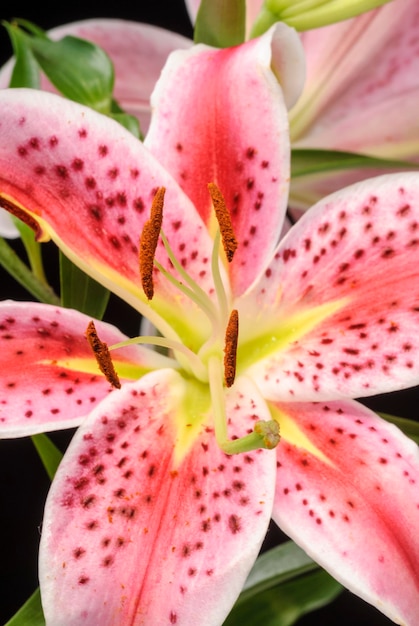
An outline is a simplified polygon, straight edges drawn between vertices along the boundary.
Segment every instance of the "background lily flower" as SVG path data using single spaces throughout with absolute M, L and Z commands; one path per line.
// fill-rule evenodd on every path
M 288 77 L 286 58 L 299 58 L 298 39 L 280 25 L 260 39 L 237 48 L 218 51 L 199 46 L 171 56 L 153 97 L 155 112 L 145 146 L 110 119 L 52 94 L 14 90 L 0 92 L 0 196 L 2 205 L 29 221 L 42 239 L 50 236 L 78 264 L 146 315 L 159 329 L 177 358 L 150 363 L 143 352 L 115 353 L 115 366 L 121 367 L 122 389 L 110 392 L 97 373 L 92 397 L 91 366 L 79 341 L 69 354 L 63 347 L 86 321 L 80 314 L 38 304 L 23 305 L 8 303 L 1 305 L 1 353 L 7 362 L 20 364 L 11 371 L 1 367 L 3 402 L 14 401 L 13 411 L 0 404 L 2 425 L 17 435 L 57 426 L 57 415 L 66 423 L 82 422 L 54 480 L 45 512 L 40 559 L 40 577 L 47 624 L 145 623 L 197 624 L 220 624 L 231 607 L 256 556 L 271 514 L 286 532 L 343 583 L 399 623 L 414 625 L 418 609 L 419 545 L 414 532 L 419 515 L 416 486 L 419 475 L 418 449 L 407 437 L 350 398 L 408 387 L 417 381 L 419 285 L 417 266 L 419 176 L 403 173 L 358 184 L 321 201 L 277 244 L 285 209 L 289 179 L 287 114 L 272 66 L 283 79 L 291 103 L 298 93 L 298 77 Z M 157 246 L 153 299 L 149 302 L 139 286 L 137 235 L 145 224 L 156 188 L 166 187 L 162 228 L 168 242 Z M 218 264 L 216 227 L 205 183 L 215 179 L 226 198 L 239 245 L 231 265 Z M 278 421 L 282 438 L 275 452 L 264 449 L 226 456 L 226 444 L 244 448 L 256 421 Z M 239 311 L 237 378 L 229 389 L 223 388 L 224 335 L 231 309 Z M 40 386 L 33 415 L 27 386 L 36 369 Z M 106 342 L 118 331 L 97 327 Z M 63 371 L 70 380 L 68 386 L 56 383 Z M 253 99 L 241 97 L 251 88 Z
M 307 79 L 301 98 L 290 113 L 292 147 L 315 148 L 350 151 L 385 158 L 419 162 L 419 125 L 417 111 L 419 92 L 419 49 L 417 42 L 419 31 L 419 5 L 413 0 L 396 0 L 384 6 L 349 20 L 323 28 L 305 32 L 301 35 L 307 58 Z M 343 172 L 326 172 L 293 181 L 291 199 L 292 205 L 307 208 L 313 201 L 351 182 L 364 179 L 371 175 L 370 169 Z

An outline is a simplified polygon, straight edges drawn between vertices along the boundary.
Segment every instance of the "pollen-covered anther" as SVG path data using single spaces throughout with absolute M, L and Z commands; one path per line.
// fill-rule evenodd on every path
M 161 187 L 157 191 L 153 199 L 150 216 L 149 220 L 145 223 L 140 237 L 139 256 L 140 273 L 143 290 L 148 300 L 152 299 L 154 294 L 153 273 L 154 259 L 162 225 L 165 188 Z
M 86 332 L 86 336 L 101 371 L 112 386 L 119 389 L 121 386 L 117 372 L 115 370 L 107 344 L 99 339 L 93 320 L 88 325 Z
M 238 243 L 234 233 L 231 221 L 231 217 L 226 205 L 224 198 L 218 186 L 214 183 L 209 183 L 208 188 L 212 201 L 215 213 L 220 229 L 223 246 L 228 262 L 232 262 Z
M 229 321 L 227 327 L 225 337 L 224 360 L 224 373 L 225 383 L 227 387 L 231 387 L 234 383 L 236 371 L 237 347 L 238 343 L 239 321 L 237 310 L 233 310 L 230 315 Z
M 262 439 L 263 443 L 263 447 L 267 449 L 272 449 L 276 447 L 280 441 L 280 437 L 279 426 L 278 422 L 274 420 L 268 421 L 260 421 L 256 422 L 254 428 L 254 432 L 259 435 Z

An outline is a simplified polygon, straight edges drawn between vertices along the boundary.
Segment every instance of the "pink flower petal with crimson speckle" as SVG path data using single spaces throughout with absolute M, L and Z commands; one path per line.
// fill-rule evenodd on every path
M 319 403 L 280 403 L 275 407 L 281 427 L 282 439 L 277 449 L 278 469 L 276 495 L 273 517 L 280 527 L 311 556 L 349 589 L 375 606 L 396 623 L 413 626 L 417 623 L 419 590 L 419 549 L 417 538 L 419 519 L 419 452 L 417 446 L 397 429 L 358 403 L 349 400 L 341 402 Z
M 196 626 L 198 615 L 200 626 L 221 624 L 231 607 L 257 554 L 268 525 L 272 507 L 276 458 L 274 453 L 262 450 L 238 456 L 227 456 L 217 447 L 208 414 L 197 414 L 196 405 L 187 410 L 189 393 L 194 391 L 175 371 L 164 370 L 147 375 L 137 383 L 126 385 L 103 402 L 79 428 L 60 466 L 48 497 L 41 541 L 40 572 L 43 605 L 47 623 L 56 626 L 106 626 L 152 624 L 171 624 Z M 266 416 L 267 408 L 253 387 L 246 380 L 228 395 L 227 407 L 233 421 L 233 432 L 240 436 L 253 426 L 255 414 Z M 196 429 L 190 445 L 184 447 L 184 438 L 191 429 Z
M 417 384 L 419 367 L 419 272 L 417 261 L 419 248 L 419 176 L 407 173 L 380 177 L 354 185 L 325 198 L 304 215 L 280 243 L 272 261 L 259 281 L 242 305 L 242 327 L 258 329 L 257 318 L 263 318 L 266 325 L 260 335 L 265 342 L 256 347 L 263 358 L 250 369 L 265 397 L 280 400 L 310 400 L 365 396 L 405 388 Z
M 191 47 L 192 41 L 176 33 L 151 25 L 125 20 L 103 18 L 77 21 L 50 30 L 47 34 L 55 41 L 69 35 L 88 40 L 100 46 L 111 58 L 115 71 L 114 96 L 120 106 L 128 113 L 138 117 L 143 135 L 147 132 L 151 117 L 150 96 L 168 56 L 173 50 Z M 7 238 L 19 238 L 19 233 L 7 213 L 0 209 L 0 235 Z M 12 59 L 0 69 L 0 88 L 6 88 L 9 83 L 13 66 Z M 55 88 L 42 73 L 41 80 L 41 89 L 56 92 Z
M 8 301 L 0 303 L 0 386 L 2 398 L 0 405 L 0 436 L 4 438 L 24 436 L 40 432 L 64 429 L 79 425 L 95 406 L 109 394 L 111 387 L 99 370 L 85 334 L 90 318 L 76 311 L 37 303 L 20 303 Z M 115 356 L 114 364 L 124 382 L 137 378 L 148 371 L 171 362 L 157 353 L 137 346 L 130 346 L 120 350 Z M 127 339 L 122 333 L 108 324 L 96 322 L 97 330 L 102 340 L 110 345 Z
M 238 47 L 219 50 L 200 45 L 189 50 L 176 52 L 169 58 L 152 98 L 154 113 L 145 144 L 175 178 L 193 202 L 210 231 L 214 230 L 211 201 L 207 189 L 208 182 L 215 182 L 221 190 L 231 213 L 234 232 L 240 244 L 229 269 L 234 294 L 239 294 L 249 286 L 265 263 L 277 242 L 281 231 L 289 186 L 289 157 L 288 118 L 284 101 L 292 103 L 300 93 L 304 76 L 304 59 L 300 42 L 295 31 L 279 23 L 261 37 Z

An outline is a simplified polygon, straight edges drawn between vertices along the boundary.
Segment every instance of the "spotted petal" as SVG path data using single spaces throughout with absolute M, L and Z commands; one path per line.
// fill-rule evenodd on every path
M 0 303 L 0 433 L 2 438 L 25 436 L 39 432 L 63 429 L 79 425 L 86 415 L 111 391 L 111 387 L 100 372 L 85 336 L 86 329 L 90 318 L 76 311 L 37 303 L 20 303 L 7 301 Z M 136 379 L 148 371 L 164 366 L 170 361 L 155 352 L 134 346 L 121 349 L 115 355 L 114 363 L 122 381 Z M 111 345 L 127 338 L 115 328 L 102 322 L 95 322 L 102 341 Z
M 207 267 L 212 250 L 212 242 L 196 210 L 177 184 L 141 143 L 117 123 L 87 108 L 52 94 L 39 91 L 14 89 L 0 91 L 0 108 L 2 112 L 0 126 L 0 205 L 16 213 L 36 229 L 40 240 L 52 238 L 70 259 L 88 273 L 146 315 L 150 311 L 140 285 L 138 263 L 138 240 L 148 214 L 157 187 L 166 186 L 165 217 L 163 227 L 186 270 L 209 293 L 212 288 L 212 279 Z M 155 283 L 161 279 L 159 298 L 167 308 L 165 297 L 172 304 L 168 314 L 183 319 L 182 299 L 172 297 L 173 288 L 158 275 Z M 170 267 L 166 254 L 159 248 L 157 256 L 165 266 Z M 200 317 L 195 315 L 193 322 L 198 326 Z
M 307 81 L 301 97 L 290 115 L 291 138 L 294 146 L 355 151 L 381 157 L 418 161 L 419 151 L 419 126 L 417 112 L 419 88 L 419 7 L 415 0 L 398 0 L 350 20 L 304 33 L 302 39 L 307 58 Z M 342 180 L 334 174 L 322 174 L 313 179 L 314 194 L 329 193 L 343 186 Z M 308 192 L 304 179 L 294 179 L 291 195 L 295 205 L 305 205 Z M 369 175 L 358 169 L 356 181 L 365 178 Z M 317 178 L 323 184 L 316 190 Z
M 240 243 L 234 261 L 231 265 L 231 276 L 235 292 L 240 293 L 251 283 L 278 241 L 287 199 L 289 179 L 289 149 L 287 113 L 279 81 L 283 88 L 287 103 L 294 102 L 300 91 L 304 74 L 304 63 L 301 45 L 295 31 L 282 24 L 273 28 L 262 37 L 237 47 L 221 50 L 200 46 L 173 54 L 166 65 L 152 99 L 154 115 L 145 143 L 177 180 L 194 203 L 209 229 L 213 231 L 213 215 L 207 188 L 207 182 L 215 182 L 220 188 L 231 211 L 235 233 Z
M 251 370 L 265 397 L 286 400 L 310 400 L 365 396 L 408 387 L 417 384 L 419 363 L 419 271 L 417 263 L 419 240 L 419 175 L 406 173 L 383 176 L 349 187 L 326 198 L 310 210 L 296 225 L 281 242 L 274 257 L 255 288 L 241 304 L 243 336 L 253 337 L 242 348 L 241 363 L 251 358 L 260 360 Z M 257 319 L 264 319 L 265 326 L 262 331 Z
M 283 530 L 299 544 L 314 559 L 353 592 L 374 605 L 396 623 L 414 626 L 417 622 L 419 607 L 419 553 L 416 530 L 419 523 L 419 456 L 418 447 L 395 428 L 356 402 L 345 401 L 313 404 L 287 403 L 275 407 L 281 425 L 282 439 L 278 449 L 278 471 L 276 495 L 273 517 Z
M 48 36 L 55 40 L 71 35 L 86 39 L 102 47 L 111 58 L 115 69 L 115 78 L 114 97 L 125 111 L 137 117 L 143 134 L 147 132 L 150 121 L 150 96 L 170 52 L 176 49 L 188 48 L 192 45 L 192 41 L 176 33 L 151 25 L 125 20 L 103 18 L 99 19 L 83 20 L 60 26 L 48 31 Z M 19 233 L 6 213 L 0 210 L 0 235 L 9 238 L 19 237 Z M 13 66 L 13 60 L 9 60 L 0 70 L 0 88 L 6 88 L 9 83 Z M 56 92 L 54 87 L 42 73 L 41 89 Z
M 55 626 L 90 625 L 162 624 L 197 625 L 207 626 L 222 623 L 239 592 L 264 536 L 271 512 L 274 487 L 275 454 L 266 450 L 230 458 L 219 450 L 206 415 L 207 406 L 203 395 L 198 395 L 175 371 L 163 370 L 148 375 L 114 393 L 96 409 L 78 431 L 60 466 L 48 498 L 41 541 L 40 572 L 43 605 L 47 623 Z M 228 407 L 241 423 L 233 432 L 243 435 L 255 412 L 267 413 L 266 405 L 255 395 L 250 396 L 247 383 L 229 396 Z

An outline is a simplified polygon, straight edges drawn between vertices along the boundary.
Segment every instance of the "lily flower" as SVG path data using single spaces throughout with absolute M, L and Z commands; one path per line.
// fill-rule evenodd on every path
M 352 399 L 416 384 L 419 349 L 419 274 L 416 261 L 419 242 L 419 176 L 412 174 L 389 175 L 350 187 L 318 203 L 277 244 L 287 202 L 290 151 L 287 118 L 278 76 L 290 106 L 299 93 L 303 71 L 299 40 L 291 30 L 279 24 L 262 37 L 232 49 L 216 50 L 200 45 L 171 55 L 153 95 L 154 116 L 144 145 L 110 119 L 53 94 L 14 89 L 0 91 L 0 204 L 32 225 L 40 239 L 51 237 L 72 260 L 147 317 L 160 332 L 160 336 L 128 339 L 99 321 L 93 325 L 80 313 L 40 304 L 3 303 L 0 307 L 1 380 L 0 429 L 6 438 L 81 423 L 60 465 L 47 499 L 40 550 L 40 586 L 48 626 L 140 624 L 219 625 L 225 619 L 259 550 L 271 516 L 305 550 L 340 581 L 398 623 L 414 626 L 418 612 L 419 544 L 415 531 L 419 520 L 419 458 L 417 446 L 401 432 Z M 103 370 L 96 370 L 81 338 L 88 325 L 88 336 Z M 170 349 L 166 357 L 131 344 L 150 342 Z

